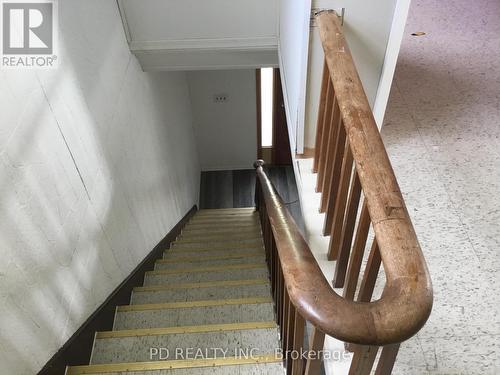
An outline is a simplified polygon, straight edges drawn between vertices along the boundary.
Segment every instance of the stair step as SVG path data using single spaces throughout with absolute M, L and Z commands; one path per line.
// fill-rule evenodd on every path
M 202 209 L 196 212 L 195 216 L 210 215 L 232 215 L 236 214 L 243 215 L 256 214 L 257 212 L 255 207 L 248 207 L 246 208 L 238 208 L 216 209 Z
M 184 241 L 188 240 L 191 242 L 217 241 L 221 240 L 225 241 L 233 239 L 238 240 L 252 238 L 261 238 L 261 233 L 260 229 L 255 229 L 251 228 L 249 229 L 228 230 L 218 231 L 204 231 L 202 232 L 198 231 L 192 232 L 188 231 L 184 231 L 177 237 L 177 241 Z
M 190 229 L 211 228 L 222 228 L 229 227 L 227 228 L 240 227 L 260 227 L 260 220 L 256 219 L 245 221 L 239 221 L 231 219 L 228 219 L 227 222 L 221 225 L 220 221 L 213 220 L 201 221 L 195 222 L 197 221 L 192 221 L 188 222 L 184 228 L 184 230 Z
M 250 298 L 215 300 L 210 300 L 153 304 L 119 306 L 116 311 L 114 325 L 114 330 L 136 329 L 143 328 L 162 328 L 180 326 L 237 323 L 264 321 L 272 321 L 274 317 L 273 303 L 270 297 L 255 297 Z
M 209 248 L 218 248 L 257 247 L 262 247 L 263 245 L 262 239 L 261 237 L 255 238 L 240 240 L 230 239 L 226 240 L 214 241 L 185 242 L 175 241 L 171 244 L 171 251 L 180 248 L 196 248 L 200 249 Z
M 199 227 L 187 227 L 182 230 L 181 235 L 184 236 L 193 236 L 195 235 L 203 237 L 209 235 L 223 235 L 227 233 L 233 234 L 237 233 L 242 234 L 253 233 L 260 234 L 261 230 L 259 225 L 247 225 L 243 226 L 219 226 L 209 227 L 205 226 Z
M 198 251 L 213 249 L 226 249 L 226 250 L 242 248 L 263 248 L 263 243 L 262 238 L 257 238 L 259 239 L 255 239 L 244 241 L 226 241 L 216 242 L 194 243 L 189 243 L 173 242 L 168 250 L 171 252 L 182 251 L 186 249 L 194 249 Z
M 246 218 L 238 217 L 225 217 L 213 218 L 203 217 L 193 218 L 187 223 L 190 225 L 198 225 L 219 226 L 219 227 L 235 225 L 255 225 L 260 224 L 260 220 L 257 216 L 255 217 L 244 217 Z
M 210 374 L 225 375 L 284 375 L 284 370 L 280 359 L 273 354 L 247 358 L 240 356 L 232 358 L 212 359 L 177 360 L 108 364 L 81 366 L 71 366 L 67 368 L 66 375 L 81 375 L 85 374 L 114 375 L 122 375 L 129 372 L 133 373 L 138 371 L 142 375 L 148 375 L 150 371 L 155 375 L 206 375 Z
M 245 232 L 241 233 L 235 232 L 228 232 L 217 234 L 219 233 L 200 235 L 186 235 L 182 234 L 176 239 L 175 243 L 204 243 L 208 242 L 212 243 L 237 242 L 253 241 L 257 240 L 261 240 L 261 235 L 260 231 L 254 231 L 252 232 Z
M 192 268 L 197 266 L 202 267 L 206 267 L 226 265 L 243 264 L 254 263 L 252 264 L 261 263 L 265 263 L 265 254 L 260 251 L 256 252 L 252 252 L 236 254 L 213 256 L 201 256 L 197 255 L 193 256 L 179 256 L 175 258 L 157 260 L 155 264 L 155 270 L 170 269 Z
M 199 282 L 221 280 L 228 280 L 264 278 L 268 277 L 268 271 L 265 263 L 258 263 L 254 264 L 228 265 L 206 267 L 199 267 L 186 269 L 164 270 L 159 270 L 146 272 L 144 283 L 145 286 L 152 285 L 166 284 L 176 282 Z
M 181 350 L 183 354 L 185 348 L 199 349 L 213 358 L 233 357 L 254 350 L 254 355 L 273 353 L 279 348 L 279 338 L 276 323 L 272 322 L 260 322 L 214 325 L 146 329 L 100 332 L 96 334 L 91 360 L 91 364 L 119 363 L 124 362 L 142 362 L 160 360 L 174 360 L 183 359 L 176 350 Z M 153 353 L 150 348 L 162 348 L 162 356 Z M 213 348 L 221 348 L 225 353 L 219 351 L 215 352 Z
M 227 298 L 231 299 L 257 297 L 270 297 L 270 287 L 269 280 L 265 279 L 258 279 L 223 281 L 217 281 L 201 283 L 196 283 L 165 285 L 160 285 L 134 288 L 131 299 L 131 304 L 144 304 L 159 303 L 176 302 L 200 300 L 214 300 Z
M 229 254 L 238 255 L 245 255 L 257 253 L 261 253 L 265 256 L 264 249 L 252 248 L 229 248 L 225 249 L 221 248 L 207 249 L 188 249 L 180 249 L 180 251 L 172 251 L 168 250 L 163 253 L 163 259 L 176 259 L 188 257 L 192 257 L 199 256 L 197 257 L 216 256 L 225 256 Z

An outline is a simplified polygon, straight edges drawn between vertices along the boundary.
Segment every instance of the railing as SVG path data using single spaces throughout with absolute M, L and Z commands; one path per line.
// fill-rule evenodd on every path
M 336 260 L 333 287 L 343 287 L 343 296 L 338 295 L 324 276 L 313 255 L 284 204 L 264 172 L 262 160 L 255 163 L 257 174 L 256 203 L 260 213 L 274 299 L 276 303 L 276 315 L 280 328 L 284 353 L 300 353 L 304 348 L 305 320 L 314 326 L 307 350 L 314 354 L 307 359 L 294 357 L 285 361 L 288 374 L 319 374 L 321 360 L 313 357 L 323 348 L 325 334 L 351 344 L 347 347 L 354 352 L 349 374 L 368 374 L 376 365 L 376 374 L 391 374 L 400 343 L 414 335 L 426 322 L 432 307 L 432 286 L 425 262 L 389 160 L 335 13 L 327 10 L 317 16 L 325 57 L 315 152 L 314 169 L 318 174 L 317 190 L 321 193 L 321 211 L 326 213 L 323 233 L 330 236 L 328 259 Z M 373 291 L 382 264 L 387 278 L 380 299 L 372 301 Z M 369 251 L 365 269 L 360 280 L 361 270 L 370 227 L 375 235 Z M 375 362 L 380 347 L 382 347 L 379 360 Z

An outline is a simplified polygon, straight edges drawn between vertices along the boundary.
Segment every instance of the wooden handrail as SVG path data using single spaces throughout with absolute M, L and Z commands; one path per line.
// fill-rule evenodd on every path
M 373 302 L 354 302 L 339 296 L 332 288 L 322 272 L 310 249 L 285 205 L 262 168 L 264 161 L 257 161 L 255 165 L 261 192 L 265 203 L 267 215 L 270 222 L 290 300 L 303 317 L 326 334 L 349 343 L 378 346 L 402 342 L 412 336 L 423 326 L 430 312 L 432 301 L 430 282 L 423 259 L 408 260 L 404 255 L 401 262 L 423 268 L 410 270 L 404 275 L 395 275 L 386 270 L 388 282 L 381 299 Z M 384 267 L 387 262 L 398 263 L 400 254 L 406 250 L 399 248 L 396 255 L 385 251 Z M 390 249 L 397 249 L 393 244 Z M 394 266 L 386 269 L 393 270 Z
M 320 120 L 333 122 L 338 115 L 339 123 L 336 129 L 330 125 L 328 147 L 336 146 L 331 142 L 342 142 L 340 163 L 320 160 L 315 169 L 325 170 L 325 165 L 342 169 L 343 189 L 338 188 L 336 194 L 342 195 L 335 206 L 336 215 L 333 224 L 354 225 L 352 215 L 356 213 L 357 204 L 351 210 L 350 217 L 346 219 L 347 188 L 354 168 L 353 191 L 360 185 L 365 200 L 362 214 L 370 217 L 359 219 L 364 223 L 361 230 L 366 232 L 360 236 L 362 245 L 355 243 L 357 263 L 361 261 L 359 251 L 364 244 L 370 221 L 373 226 L 375 238 L 370 257 L 373 267 L 365 273 L 363 283 L 368 287 L 357 301 L 340 296 L 334 291 L 325 277 L 286 207 L 263 170 L 263 161 L 256 161 L 258 206 L 271 230 L 264 228 L 265 237 L 270 236 L 269 245 L 277 254 L 277 259 L 271 259 L 273 267 L 283 280 L 292 310 L 321 331 L 345 342 L 369 346 L 381 346 L 401 343 L 416 333 L 425 323 L 432 308 L 433 296 L 431 282 L 425 261 L 391 165 L 336 14 L 332 11 L 323 11 L 317 17 L 325 58 L 325 64 L 323 84 L 328 86 L 326 101 L 322 100 L 321 106 L 334 105 L 339 107 L 337 111 L 326 108 Z M 375 279 L 381 262 L 386 273 L 386 284 L 380 299 L 370 302 Z M 388 357 L 397 353 L 397 346 L 383 354 Z M 335 174 L 330 173 L 330 177 L 322 185 L 325 190 Z M 340 231 L 342 235 L 353 232 L 353 226 L 350 230 Z M 349 248 L 351 242 L 345 241 Z

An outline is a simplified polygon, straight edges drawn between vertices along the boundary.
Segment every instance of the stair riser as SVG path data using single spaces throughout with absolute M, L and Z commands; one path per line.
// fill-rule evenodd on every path
M 217 218 L 213 219 L 207 218 L 194 218 L 189 221 L 188 225 L 195 225 L 216 226 L 223 227 L 221 226 L 242 225 L 257 225 L 260 223 L 260 219 L 256 218 Z
M 274 315 L 273 307 L 271 303 L 260 303 L 258 304 L 251 304 L 229 305 L 188 308 L 182 308 L 140 311 L 117 311 L 115 319 L 114 330 L 130 329 L 172 327 L 180 326 L 235 323 L 240 323 L 262 321 L 274 321 Z
M 190 283 L 210 281 L 223 280 L 254 279 L 266 279 L 268 276 L 267 269 L 264 267 L 261 268 L 249 269 L 242 269 L 218 271 L 181 273 L 177 274 L 155 274 L 147 273 L 144 282 L 144 286 L 153 285 L 160 285 L 176 283 L 185 283 L 190 282 Z
M 174 289 L 168 290 L 141 292 L 133 292 L 131 300 L 131 304 L 142 304 L 161 303 L 178 302 L 202 300 L 214 300 L 239 298 L 266 297 L 270 297 L 270 286 L 267 284 L 263 285 L 252 285 L 230 286 L 221 286 L 205 288 Z
M 191 348 L 206 350 L 206 349 L 219 348 L 227 350 L 225 356 L 235 356 L 242 352 L 256 349 L 255 355 L 263 355 L 275 352 L 278 341 L 278 333 L 276 328 L 272 329 L 260 329 L 195 333 L 190 333 L 148 336 L 96 339 L 94 345 L 91 364 L 134 362 L 183 359 L 175 356 L 176 350 L 180 349 Z M 151 355 L 151 348 L 163 348 L 163 359 L 156 355 Z M 217 358 L 224 358 L 222 353 L 216 352 Z M 170 355 L 165 358 L 167 350 Z
M 237 241 L 253 239 L 255 240 L 261 237 L 260 231 L 246 231 L 242 232 L 238 231 L 228 232 L 214 233 L 208 232 L 204 234 L 192 233 L 183 233 L 177 237 L 176 241 L 181 242 L 196 242 L 200 243 L 207 242 L 218 242 Z
M 226 265 L 235 265 L 239 264 L 260 263 L 265 263 L 265 258 L 264 254 L 257 256 L 252 256 L 241 258 L 228 259 L 208 260 L 195 260 L 182 262 L 170 263 L 155 262 L 155 270 L 162 270 L 185 269 L 197 267 L 206 267 Z
M 249 227 L 260 227 L 260 220 L 250 220 L 246 222 L 240 222 L 232 220 L 227 220 L 227 223 L 224 224 L 224 226 L 221 226 L 220 222 L 207 220 L 206 222 L 195 222 L 197 221 L 189 222 L 184 228 L 184 230 L 191 229 L 215 228 L 224 228 L 229 227 L 227 228 Z
M 252 234 L 260 235 L 261 233 L 260 227 L 256 226 L 240 226 L 238 227 L 226 227 L 220 228 L 216 227 L 212 228 L 206 228 L 206 227 L 198 229 L 197 228 L 193 229 L 188 228 L 182 231 L 181 236 L 185 238 L 189 236 L 190 237 L 197 236 L 204 237 L 211 236 L 224 235 L 228 233 L 231 235 Z
M 221 248 L 223 249 L 211 248 L 205 249 L 191 248 L 176 248 L 176 252 L 168 250 L 164 252 L 163 257 L 165 259 L 175 259 L 179 258 L 199 256 L 200 257 L 213 256 L 217 256 L 234 255 L 239 254 L 243 255 L 251 253 L 260 252 L 265 256 L 264 250 L 262 247 L 248 248 Z M 182 250 L 177 252 L 177 249 Z
M 253 220 L 257 220 L 259 219 L 259 215 L 254 213 L 255 214 L 229 214 L 211 215 L 205 214 L 207 215 L 197 215 L 192 218 L 189 222 L 201 220 L 208 221 L 231 220 L 245 220 L 249 221 Z
M 213 216 L 205 215 L 200 215 L 196 216 L 189 220 L 189 223 L 197 222 L 201 221 L 213 223 L 215 222 L 226 221 L 232 222 L 239 221 L 246 221 L 248 222 L 253 221 L 257 221 L 260 219 L 258 215 L 254 214 L 255 215 L 211 215 Z
M 261 232 L 254 232 L 242 233 L 232 232 L 230 233 L 212 234 L 208 234 L 203 236 L 199 235 L 186 235 L 182 234 L 176 239 L 175 243 L 203 243 L 207 242 L 214 243 L 237 242 L 255 241 L 261 238 Z
M 202 215 L 208 213 L 224 214 L 225 213 L 249 213 L 256 212 L 256 208 L 254 207 L 233 207 L 229 208 L 204 208 L 196 212 L 196 215 Z
M 213 239 L 209 241 L 205 240 L 198 242 L 172 242 L 172 248 L 189 248 L 202 249 L 211 248 L 218 247 L 216 248 L 247 247 L 263 247 L 262 238 L 251 238 L 253 239 L 236 240 L 232 239 L 227 241 L 217 241 Z

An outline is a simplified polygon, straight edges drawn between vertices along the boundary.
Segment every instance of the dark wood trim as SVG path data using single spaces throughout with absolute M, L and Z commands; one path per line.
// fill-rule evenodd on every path
M 143 284 L 145 272 L 153 269 L 155 261 L 161 257 L 164 250 L 170 247 L 170 245 L 180 233 L 182 228 L 198 209 L 195 204 L 186 214 L 131 273 L 110 295 L 105 301 L 83 324 L 51 359 L 46 364 L 37 375 L 65 375 L 66 366 L 73 365 L 85 365 L 89 364 L 95 332 L 112 330 L 116 306 L 129 304 L 132 289 Z
M 261 125 L 262 127 L 261 120 L 261 73 L 260 69 L 256 69 L 256 99 L 257 127 L 257 159 L 263 159 L 262 152 L 262 132 Z
M 272 165 L 292 165 L 292 159 L 286 115 L 281 79 L 280 70 L 277 68 L 273 68 L 273 96 L 272 115 L 273 137 Z

